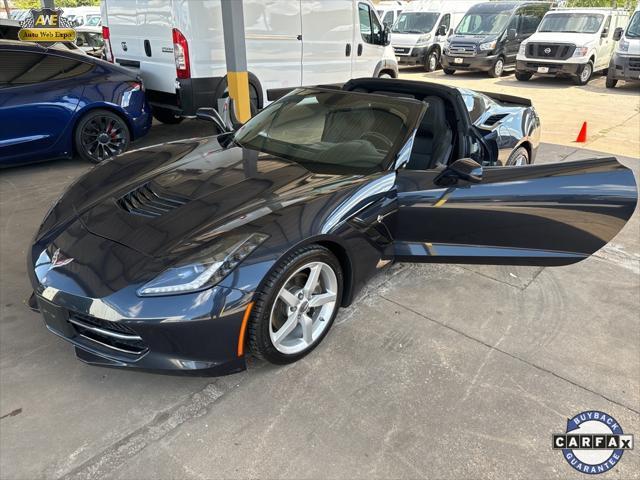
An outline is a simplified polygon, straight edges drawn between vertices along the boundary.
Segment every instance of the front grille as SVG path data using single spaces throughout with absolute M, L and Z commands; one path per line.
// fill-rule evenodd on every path
M 474 56 L 476 53 L 476 46 L 473 44 L 452 44 L 448 47 L 448 51 L 451 56 Z
M 78 335 L 92 342 L 97 343 L 104 347 L 126 353 L 136 355 L 140 355 L 147 351 L 147 346 L 134 330 L 119 322 L 113 322 L 82 314 L 75 312 L 69 312 L 69 321 Z
M 121 197 L 117 202 L 121 208 L 130 213 L 148 217 L 158 217 L 187 203 L 188 199 L 175 195 L 158 192 L 148 183 L 147 183 Z
M 543 63 L 527 62 L 526 65 L 527 68 L 534 68 L 536 69 L 542 67 L 546 67 L 550 69 L 562 69 L 563 65 L 564 64 L 554 63 Z
M 407 55 L 410 53 L 411 49 L 412 48 L 400 47 L 393 47 L 394 53 L 397 54 Z
M 508 114 L 496 114 L 487 118 L 483 123 L 484 125 L 491 126 L 495 125 L 498 122 L 508 116 Z
M 636 58 L 630 58 L 629 61 L 629 70 L 634 71 L 640 71 L 640 59 Z
M 528 58 L 551 59 L 565 60 L 571 57 L 574 53 L 576 46 L 572 44 L 559 44 L 537 43 L 527 43 L 526 55 Z

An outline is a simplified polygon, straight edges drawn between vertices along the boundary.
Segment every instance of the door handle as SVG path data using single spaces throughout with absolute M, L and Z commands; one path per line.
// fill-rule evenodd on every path
M 351 54 L 351 44 L 349 43 L 346 44 L 345 52 L 345 56 L 349 57 Z
M 359 43 L 361 44 L 358 44 L 357 53 L 358 56 L 361 56 L 363 52 L 363 44 Z

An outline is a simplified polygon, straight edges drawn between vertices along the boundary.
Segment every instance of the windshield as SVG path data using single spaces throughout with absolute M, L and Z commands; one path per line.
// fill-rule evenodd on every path
M 308 169 L 315 172 L 340 174 L 349 173 L 365 174 L 385 170 L 391 162 L 392 157 L 407 137 L 423 107 L 421 102 L 384 96 L 334 90 L 310 89 L 297 89 L 265 109 L 247 122 L 235 135 L 235 143 L 242 147 L 283 157 L 301 163 Z
M 76 45 L 84 47 L 100 48 L 104 46 L 104 42 L 101 34 L 92 32 L 77 32 Z
M 585 33 L 594 33 L 598 32 L 602 23 L 604 16 L 600 14 L 574 13 L 555 13 L 546 15 L 543 19 L 538 30 L 538 31 L 543 32 Z
M 101 17 L 96 15 L 97 16 L 90 16 L 88 17 L 85 25 L 88 26 L 99 26 L 101 23 Z
M 511 12 L 503 12 L 501 13 L 469 13 L 464 17 L 456 29 L 455 33 L 461 35 L 488 35 L 501 33 L 505 28 L 511 16 Z
M 401 14 L 395 24 L 393 25 L 392 32 L 399 33 L 410 33 L 421 34 L 430 32 L 434 27 L 440 15 L 439 13 L 417 12 L 406 12 Z
M 624 35 L 628 38 L 636 38 L 640 37 L 640 11 L 636 11 L 633 16 Z

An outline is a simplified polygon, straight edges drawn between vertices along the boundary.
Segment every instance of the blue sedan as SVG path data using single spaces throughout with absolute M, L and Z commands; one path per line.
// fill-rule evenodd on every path
M 45 48 L 35 45 L 11 41 L 0 41 L 0 149 L 0 167 L 61 158 L 69 158 L 76 154 L 86 160 L 96 163 L 106 160 L 125 151 L 131 141 L 144 136 L 151 126 L 150 108 L 145 98 L 142 82 L 133 73 L 123 68 L 92 57 L 55 48 Z

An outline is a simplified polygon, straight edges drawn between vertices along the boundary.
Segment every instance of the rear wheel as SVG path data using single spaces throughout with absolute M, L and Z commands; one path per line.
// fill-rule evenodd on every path
M 173 111 L 169 109 L 154 107 L 152 110 L 153 117 L 162 123 L 167 124 L 178 124 L 183 121 L 183 117 L 177 114 Z
M 522 146 L 512 152 L 508 159 L 506 164 L 509 166 L 520 166 L 529 165 L 530 161 L 530 157 L 528 149 Z
M 280 364 L 292 363 L 308 354 L 320 343 L 331 327 L 340 306 L 343 286 L 343 276 L 340 264 L 334 255 L 326 248 L 316 245 L 311 245 L 300 249 L 284 259 L 266 279 L 256 295 L 255 304 L 248 325 L 249 344 L 252 352 L 257 356 L 273 363 Z
M 424 70 L 428 72 L 432 72 L 436 70 L 439 64 L 440 57 L 437 48 L 431 51 L 427 56 L 424 66 Z
M 528 72 L 517 72 L 516 70 L 515 76 L 518 81 L 524 81 L 522 82 L 528 81 L 532 78 L 533 74 Z
M 500 57 L 495 61 L 495 62 L 492 67 L 488 72 L 489 76 L 493 78 L 496 78 L 501 77 L 504 71 L 504 58 Z
M 590 60 L 582 69 L 582 70 L 575 79 L 575 84 L 582 86 L 586 85 L 590 80 L 593 74 L 593 64 Z
M 455 69 L 447 68 L 443 68 L 443 73 L 444 71 L 445 75 L 454 75 L 456 71 Z
M 87 113 L 79 121 L 74 134 L 74 144 L 76 152 L 85 160 L 95 163 L 100 163 L 126 151 L 130 141 L 130 133 L 126 122 L 118 115 L 106 110 L 98 109 Z

